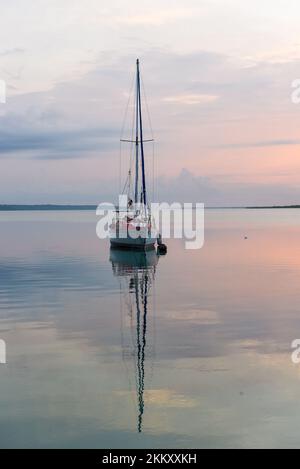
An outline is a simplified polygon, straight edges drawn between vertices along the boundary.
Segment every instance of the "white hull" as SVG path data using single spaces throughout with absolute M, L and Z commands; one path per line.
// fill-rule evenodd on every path
M 135 219 L 128 225 L 121 222 L 117 228 L 114 224 L 114 228 L 110 232 L 110 241 L 112 247 L 118 247 L 130 249 L 142 250 L 146 250 L 153 249 L 157 240 L 158 234 L 156 230 L 149 231 L 148 224 L 142 221 Z
M 134 239 L 130 237 L 124 238 L 112 237 L 110 240 L 112 248 L 113 247 L 117 247 L 130 249 L 149 250 L 154 248 L 156 242 L 156 238 L 150 238 L 152 237 L 144 238 L 139 237 L 135 239 Z

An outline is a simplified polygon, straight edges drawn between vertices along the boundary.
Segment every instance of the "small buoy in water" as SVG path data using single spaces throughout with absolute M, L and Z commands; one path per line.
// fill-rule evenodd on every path
M 159 233 L 157 240 L 157 245 L 158 243 L 157 250 L 158 254 L 162 254 L 163 255 L 167 253 L 167 247 L 162 241 L 161 233 L 160 235 Z
M 165 244 L 161 243 L 162 244 L 158 244 L 157 248 L 157 252 L 162 255 L 166 254 L 167 252 L 167 246 Z

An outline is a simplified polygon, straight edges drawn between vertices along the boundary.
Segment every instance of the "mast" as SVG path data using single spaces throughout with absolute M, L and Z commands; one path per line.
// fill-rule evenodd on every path
M 153 138 L 144 140 L 143 137 L 142 105 L 141 98 L 141 84 L 140 79 L 139 58 L 136 61 L 136 88 L 135 111 L 135 140 L 121 138 L 120 142 L 126 142 L 135 143 L 135 192 L 134 196 L 135 200 L 135 203 L 142 202 L 146 208 L 147 206 L 146 184 L 145 169 L 144 148 L 143 144 L 146 142 L 152 142 Z M 140 168 L 139 155 L 139 143 L 140 145 L 141 162 L 142 182 L 142 188 L 141 193 L 139 199 L 139 172 Z
M 137 61 L 137 68 L 136 89 L 136 111 L 135 109 L 136 116 L 135 114 L 136 122 L 136 130 L 135 147 L 136 151 L 135 178 L 135 204 L 139 203 L 138 202 L 138 188 L 139 168 L 139 164 L 138 147 L 139 141 L 138 143 L 139 133 L 139 121 L 138 114 L 139 116 L 138 109 L 139 105 L 138 84 L 138 58 Z
M 139 64 L 139 60 L 138 58 L 136 62 L 137 68 L 137 88 L 138 108 L 139 130 L 140 135 L 141 155 L 142 177 L 142 189 L 141 200 L 144 204 L 146 208 L 147 201 L 146 196 L 146 190 L 145 169 L 144 154 L 143 141 L 143 137 L 142 116 L 141 95 L 140 86 L 140 77 Z

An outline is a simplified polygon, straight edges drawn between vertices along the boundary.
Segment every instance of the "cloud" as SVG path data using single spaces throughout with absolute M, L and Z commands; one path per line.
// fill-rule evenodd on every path
M 152 6 L 151 10 L 146 13 L 136 14 L 126 14 L 126 15 L 110 17 L 110 21 L 116 22 L 120 24 L 131 25 L 144 25 L 159 26 L 176 21 L 181 21 L 185 19 L 191 18 L 201 10 L 199 7 L 193 8 L 186 7 L 182 8 L 172 8 L 165 10 L 160 8 L 155 10 Z
M 0 57 L 9 56 L 11 55 L 22 54 L 25 52 L 25 49 L 17 47 L 13 48 L 0 51 Z
M 227 55 L 203 50 L 186 53 L 173 52 L 166 48 L 153 48 L 144 46 L 141 61 L 142 74 L 146 89 L 154 133 L 158 142 L 159 153 L 157 157 L 158 184 L 162 200 L 178 200 L 178 193 L 182 200 L 204 201 L 211 205 L 221 205 L 246 203 L 252 205 L 257 202 L 260 194 L 263 204 L 275 196 L 273 186 L 264 185 L 251 186 L 237 186 L 235 182 L 241 173 L 254 181 L 256 173 L 263 180 L 257 148 L 262 148 L 263 155 L 268 155 L 268 147 L 283 148 L 286 154 L 299 144 L 296 125 L 299 113 L 297 106 L 292 106 L 289 98 L 290 88 L 289 77 L 295 77 L 298 64 L 293 63 L 286 65 L 259 62 L 250 69 L 245 69 L 243 61 Z M 99 179 L 115 180 L 118 169 L 118 142 L 131 79 L 135 70 L 136 51 L 128 52 L 113 51 L 101 53 L 91 64 L 92 69 L 85 73 L 75 73 L 72 80 L 65 79 L 47 91 L 27 93 L 9 98 L 3 115 L 0 119 L 0 153 L 6 160 L 7 174 L 12 184 L 16 177 L 10 162 L 14 156 L 29 160 L 44 160 L 43 167 L 51 160 L 76 158 L 78 164 L 62 169 L 59 181 L 56 173 L 46 172 L 48 201 L 52 200 L 50 185 L 54 186 L 53 195 L 61 194 L 62 200 L 66 200 L 68 188 L 75 186 L 82 202 L 87 199 L 97 202 L 100 194 L 96 192 L 96 182 L 90 174 L 99 174 Z M 86 159 L 98 154 L 114 156 L 106 159 L 105 176 L 92 161 L 80 167 L 80 158 Z M 277 191 L 282 195 L 284 203 L 296 195 L 286 179 L 286 187 Z M 281 170 L 296 174 L 287 158 L 282 158 Z M 270 154 L 263 169 L 267 183 L 268 171 L 274 171 Z M 131 133 L 131 106 L 124 139 Z M 29 182 L 24 176 L 24 181 L 20 181 L 20 192 L 27 190 Z M 145 138 L 148 138 L 147 112 L 144 107 Z M 27 163 L 28 178 L 36 175 L 35 165 L 29 168 Z M 249 148 L 247 160 L 235 150 Z M 37 194 L 42 197 L 40 187 L 36 186 Z M 181 173 L 182 166 L 187 167 L 187 172 Z M 293 120 L 294 126 L 283 125 Z M 23 162 L 17 161 L 21 170 Z M 146 159 L 149 155 L 148 146 L 146 150 Z M 71 200 L 76 196 L 70 191 Z M 34 191 L 35 180 L 30 187 Z
M 183 169 L 176 177 L 159 177 L 154 181 L 155 189 L 154 201 L 204 203 L 206 207 L 222 207 L 264 205 L 300 204 L 300 190 L 299 186 L 288 184 L 221 182 L 218 178 L 198 176 L 189 171 Z M 88 164 L 82 164 L 77 160 L 71 166 L 66 162 L 69 171 L 72 171 L 74 165 L 79 166 L 82 170 L 76 184 L 47 183 L 46 175 L 42 176 L 46 179 L 38 185 L 32 180 L 32 176 L 27 177 L 27 173 L 21 172 L 17 186 L 12 186 L 11 182 L 3 177 L 0 189 L 1 203 L 19 203 L 34 204 L 39 203 L 96 204 L 106 201 L 115 201 L 118 193 L 118 183 L 117 176 L 102 180 L 103 166 L 99 165 L 95 157 L 95 171 L 99 171 L 99 176 L 92 179 L 82 178 L 85 174 L 85 168 L 91 164 L 91 159 Z M 28 163 L 28 159 L 26 164 L 37 164 L 33 160 Z M 57 159 L 55 151 L 51 158 Z M 153 198 L 150 189 L 149 198 Z M 65 159 L 69 158 L 66 153 Z
M 274 139 L 276 140 L 271 140 L 252 142 L 237 143 L 221 144 L 213 146 L 212 144 L 211 148 L 237 149 L 246 148 L 257 148 L 283 146 L 300 145 L 300 139 Z
M 187 169 L 183 168 L 179 174 L 175 177 L 159 177 L 155 183 L 157 191 L 156 195 L 159 201 L 177 202 L 198 202 L 203 203 L 207 206 L 218 207 L 259 205 L 272 205 L 289 204 L 295 204 L 300 203 L 300 187 L 289 184 L 253 183 L 227 182 L 222 182 L 216 177 L 205 177 L 197 176 Z
M 88 152 L 95 151 L 104 151 L 115 147 L 115 133 L 114 129 L 97 128 L 49 129 L 39 126 L 23 128 L 18 126 L 17 119 L 16 124 L 8 128 L 0 129 L 0 155 L 5 156 L 12 154 L 25 153 L 29 152 L 31 156 L 33 156 L 44 159 L 60 159 L 84 157 Z
M 167 102 L 182 104 L 187 105 L 203 104 L 210 103 L 216 101 L 219 97 L 216 95 L 191 94 L 181 94 L 183 95 L 171 96 L 165 97 L 163 100 Z
M 181 202 L 204 202 L 207 200 L 217 200 L 219 193 L 218 189 L 209 178 L 194 175 L 193 173 L 185 168 L 184 167 L 176 177 L 159 177 L 154 185 L 157 187 L 157 196 L 160 201 L 167 201 L 172 202 L 176 201 Z

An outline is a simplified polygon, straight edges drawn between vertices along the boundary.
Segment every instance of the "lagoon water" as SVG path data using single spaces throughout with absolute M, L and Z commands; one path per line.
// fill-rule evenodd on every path
M 0 364 L 0 448 L 39 448 L 111 448 L 300 447 L 300 366 L 291 362 L 291 342 L 300 336 L 300 210 L 207 210 L 205 216 L 205 245 L 200 251 L 188 251 L 181 240 L 168 241 L 168 254 L 164 257 L 129 256 L 121 252 L 110 252 L 108 242 L 97 239 L 95 231 L 97 219 L 93 212 L 0 212 L 0 339 L 6 340 L 7 364 Z

